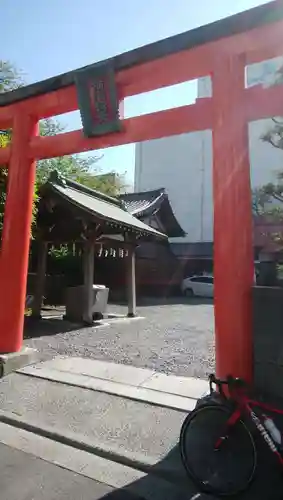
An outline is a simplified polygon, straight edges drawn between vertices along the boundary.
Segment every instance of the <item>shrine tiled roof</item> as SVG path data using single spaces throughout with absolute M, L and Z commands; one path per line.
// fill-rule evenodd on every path
M 154 215 L 157 215 L 165 231 L 169 238 L 182 237 L 186 234 L 180 225 L 175 216 L 167 194 L 164 188 L 140 192 L 127 193 L 120 195 L 118 199 L 122 200 L 130 213 L 141 220 L 148 218 Z
M 141 217 L 151 213 L 157 208 L 167 195 L 165 193 L 165 189 L 162 188 L 160 189 L 148 191 L 128 193 L 120 195 L 119 197 L 125 204 L 130 213 L 136 216 Z
M 132 214 L 130 212 L 123 201 L 111 197 L 82 185 L 78 183 L 62 177 L 55 171 L 51 175 L 45 189 L 47 188 L 51 189 L 53 193 L 60 197 L 81 211 L 101 221 L 106 227 L 117 228 L 117 231 L 123 233 L 128 231 L 141 237 L 150 238 L 157 240 L 166 240 L 167 236 L 146 224 Z

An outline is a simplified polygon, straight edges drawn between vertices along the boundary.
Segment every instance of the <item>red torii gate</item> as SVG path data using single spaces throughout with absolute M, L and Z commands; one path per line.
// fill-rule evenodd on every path
M 266 89 L 259 87 L 245 89 L 245 65 L 282 55 L 283 51 L 283 1 L 278 0 L 265 5 L 209 25 L 115 57 L 107 61 L 105 66 L 98 63 L 91 67 L 95 71 L 105 67 L 114 71 L 119 103 L 126 97 L 209 75 L 212 79 L 214 97 L 198 100 L 195 104 L 120 121 L 122 131 L 87 138 L 81 130 L 50 137 L 38 137 L 38 119 L 78 110 L 78 98 L 75 84 L 78 72 L 71 72 L 0 96 L 0 129 L 13 128 L 12 146 L 0 150 L 0 165 L 9 165 L 9 182 L 5 213 L 0 264 L 0 353 L 20 351 L 22 345 L 31 216 L 36 160 L 164 137 L 189 132 L 212 129 L 213 135 L 214 242 L 215 307 L 216 341 L 216 367 L 218 376 L 225 376 L 229 373 L 252 380 L 252 311 L 253 253 L 249 153 L 247 122 L 283 113 L 282 86 L 277 86 Z

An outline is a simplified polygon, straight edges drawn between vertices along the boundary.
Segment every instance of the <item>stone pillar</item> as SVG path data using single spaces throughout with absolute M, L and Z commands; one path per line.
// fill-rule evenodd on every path
M 84 270 L 84 300 L 83 321 L 88 324 L 92 324 L 93 322 L 92 308 L 93 304 L 93 291 L 94 269 L 95 240 L 90 241 L 90 240 L 85 243 L 84 248 L 83 264 Z
M 41 310 L 44 293 L 46 272 L 47 257 L 48 249 L 48 243 L 44 241 L 40 241 L 39 244 L 37 260 L 37 269 L 34 298 L 32 305 L 32 317 L 36 319 L 41 319 Z
M 135 246 L 130 246 L 128 250 L 129 253 L 127 259 L 127 286 L 128 308 L 128 317 L 136 317 L 136 294 L 135 259 Z
M 267 398 L 278 399 L 282 401 L 283 393 L 283 344 L 282 340 L 283 324 L 283 289 L 279 287 L 265 286 L 257 286 L 253 288 L 253 345 L 254 367 L 254 389 Z

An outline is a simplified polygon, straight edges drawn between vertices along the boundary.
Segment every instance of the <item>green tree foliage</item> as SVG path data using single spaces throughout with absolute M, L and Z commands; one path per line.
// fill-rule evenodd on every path
M 98 167 L 100 157 L 95 156 L 77 155 L 68 155 L 66 156 L 38 161 L 37 168 L 37 183 L 40 185 L 47 181 L 51 172 L 57 170 L 63 176 L 80 183 L 88 187 L 102 192 L 109 195 L 116 196 L 124 187 L 124 176 L 111 173 L 102 175 Z M 40 134 L 43 136 L 52 136 L 64 132 L 65 128 L 60 122 L 54 119 L 48 119 L 40 121 Z
M 4 217 L 4 210 L 6 197 L 7 179 L 8 173 L 7 168 L 4 167 L 0 167 L 0 236 L 3 225 Z M 10 131 L 0 131 L 0 147 L 2 148 L 6 147 L 9 143 L 11 139 L 11 135 Z M 1 90 L 1 85 L 0 88 Z
M 17 89 L 23 85 L 22 73 L 17 70 L 9 61 L 4 61 L 0 60 L 0 93 L 1 93 Z M 6 197 L 7 186 L 8 176 L 8 168 L 0 166 L 0 236 L 2 231 L 4 219 L 4 212 Z M 11 140 L 11 130 L 0 130 L 0 147 L 6 147 Z M 38 197 L 37 187 L 35 187 L 33 208 L 32 223 L 34 225 L 36 217 L 36 205 Z
M 47 181 L 51 172 L 56 170 L 63 176 L 68 177 L 89 187 L 113 196 L 117 195 L 124 188 L 124 177 L 113 174 L 101 175 L 97 166 L 99 157 L 95 156 L 68 155 L 61 157 L 37 161 L 35 196 L 34 194 L 33 221 L 35 221 L 36 213 L 36 204 L 38 197 L 38 191 L 41 185 Z M 23 85 L 22 75 L 9 61 L 0 61 L 0 93 L 13 90 Z M 53 136 L 64 132 L 65 128 L 58 120 L 49 118 L 40 121 L 40 136 Z M 4 209 L 6 197 L 7 181 L 7 168 L 0 168 L 0 234 L 2 229 L 4 216 Z M 0 147 L 5 147 L 11 141 L 11 135 L 10 131 L 0 131 Z
M 274 183 L 269 183 L 260 189 L 260 194 L 263 205 L 263 212 L 274 213 L 278 215 L 283 208 L 283 204 L 281 208 L 281 203 L 283 203 L 283 168 L 282 171 L 278 172 Z M 283 150 L 283 117 L 274 117 L 272 120 L 273 124 L 261 137 L 262 141 L 277 149 Z M 275 78 L 274 85 L 283 85 L 283 67 L 277 71 Z M 275 204 L 272 203 L 274 200 Z
M 278 171 L 274 182 L 271 182 L 253 191 L 253 211 L 255 215 L 263 215 L 269 217 L 271 217 L 274 222 L 279 223 L 283 222 L 283 167 L 282 171 Z M 272 126 L 261 136 L 261 140 L 268 144 L 272 147 L 283 151 L 283 117 L 274 117 L 272 120 Z M 283 85 L 283 67 L 277 73 L 274 83 L 274 85 Z M 283 244 L 283 234 L 279 233 L 273 233 L 273 238 L 279 245 Z
M 20 72 L 9 62 L 0 60 L 0 93 L 16 89 L 22 85 L 22 80 Z M 4 209 L 5 205 L 7 184 L 8 172 L 6 167 L 0 166 L 0 236 L 1 234 L 3 225 L 4 217 Z M 11 130 L 0 130 L 0 148 L 6 147 L 9 143 L 11 139 Z
M 0 93 L 10 91 L 23 86 L 22 73 L 18 70 L 8 61 L 0 60 Z
M 253 214 L 257 216 L 264 215 L 267 209 L 267 205 L 268 207 L 270 203 L 270 196 L 266 193 L 264 188 L 256 188 L 253 190 L 252 197 L 252 208 Z
M 283 168 L 282 171 L 277 172 L 275 182 L 271 182 L 254 191 L 254 198 L 257 199 L 261 214 L 268 214 L 283 218 Z M 261 137 L 263 141 L 278 149 L 282 150 L 282 160 L 283 158 L 283 119 L 273 118 L 272 120 L 274 125 Z

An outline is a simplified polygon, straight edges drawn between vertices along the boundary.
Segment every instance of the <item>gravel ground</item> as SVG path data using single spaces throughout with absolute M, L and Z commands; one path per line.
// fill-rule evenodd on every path
M 87 328 L 79 328 L 55 319 L 49 321 L 45 320 L 27 330 L 25 344 L 39 350 L 44 360 L 57 355 L 80 356 L 153 369 L 163 372 L 186 376 L 205 377 L 214 369 L 214 322 L 213 305 L 208 302 L 183 302 L 176 300 L 172 300 L 164 304 L 144 304 L 138 308 L 138 313 L 145 319 L 125 320 L 111 320 L 109 326 L 103 326 Z M 126 307 L 110 305 L 109 312 L 114 313 L 126 314 Z

